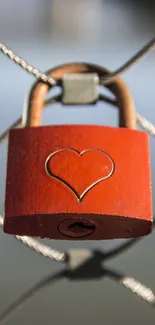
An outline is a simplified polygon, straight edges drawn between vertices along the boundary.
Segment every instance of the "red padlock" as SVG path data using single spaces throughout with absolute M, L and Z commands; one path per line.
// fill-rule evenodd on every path
M 45 98 L 50 86 L 40 81 L 33 86 L 30 96 L 26 123 L 24 128 L 11 130 L 9 140 L 5 209 L 4 231 L 10 234 L 34 236 L 54 239 L 95 240 L 134 237 L 146 235 L 151 232 L 152 224 L 152 203 L 149 146 L 148 134 L 136 130 L 136 116 L 132 98 L 127 88 L 120 78 L 116 78 L 112 83 L 106 86 L 116 97 L 119 109 L 119 124 L 121 128 L 117 128 L 105 126 L 83 125 L 72 125 L 40 126 L 41 120 L 41 112 L 43 108 Z M 67 64 L 50 70 L 47 74 L 61 81 L 64 74 L 98 73 L 99 78 L 106 74 L 107 70 L 94 65 L 84 64 Z

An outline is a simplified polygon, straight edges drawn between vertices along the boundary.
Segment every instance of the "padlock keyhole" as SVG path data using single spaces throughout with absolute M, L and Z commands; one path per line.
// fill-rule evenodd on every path
M 73 232 L 76 233 L 81 232 L 79 233 L 83 232 L 87 232 L 91 230 L 94 231 L 95 229 L 95 225 L 89 225 L 83 222 L 76 222 L 72 223 L 70 226 L 69 224 L 68 230 Z

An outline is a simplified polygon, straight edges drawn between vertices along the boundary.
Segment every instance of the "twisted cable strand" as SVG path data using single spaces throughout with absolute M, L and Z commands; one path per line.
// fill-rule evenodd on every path
M 154 50 L 155 46 L 155 37 L 150 41 L 142 48 L 131 58 L 126 62 L 119 68 L 109 74 L 108 75 L 101 78 L 101 82 L 104 86 L 105 85 L 109 83 L 114 80 L 117 76 L 119 76 L 123 73 L 125 72 L 138 62 L 140 59 L 153 50 Z
M 146 302 L 152 305 L 155 305 L 155 296 L 152 290 L 141 283 L 133 278 L 132 277 L 124 276 L 119 282 L 122 284 L 133 293 L 137 295 L 140 298 Z
M 16 239 L 20 241 L 27 246 L 40 254 L 44 256 L 50 258 L 48 259 L 54 260 L 60 262 L 65 262 L 66 258 L 66 254 L 64 253 L 62 253 L 56 250 L 51 248 L 48 246 L 41 243 L 37 240 L 33 238 L 25 236 L 15 236 Z M 3 218 L 4 217 L 0 216 L 0 227 L 3 227 Z
M 138 124 L 142 126 L 143 130 L 144 129 L 152 135 L 155 136 L 155 126 L 149 121 L 138 113 L 137 114 L 137 120 Z
M 7 56 L 18 65 L 20 66 L 29 73 L 33 75 L 38 79 L 44 82 L 48 83 L 53 86 L 54 85 L 56 85 L 56 79 L 53 78 L 48 76 L 44 73 L 43 73 L 31 65 L 29 63 L 19 56 L 3 43 L 0 43 L 0 51 Z
M 57 80 L 54 78 L 50 77 L 44 73 L 43 73 L 36 68 L 29 64 L 29 63 L 19 56 L 3 43 L 1 41 L 0 46 L 0 51 L 7 56 L 13 61 L 20 66 L 29 73 L 33 75 L 38 79 L 50 84 L 52 86 L 57 84 Z M 155 37 L 151 40 L 144 46 L 132 57 L 120 67 L 113 72 L 112 72 L 105 76 L 100 79 L 102 84 L 104 85 L 109 83 L 115 79 L 118 76 L 124 72 L 125 72 L 134 65 L 143 57 L 150 52 L 155 48 Z

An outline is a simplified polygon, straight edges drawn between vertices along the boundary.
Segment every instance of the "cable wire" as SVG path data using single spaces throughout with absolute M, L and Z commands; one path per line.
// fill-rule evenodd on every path
M 153 50 L 154 50 L 155 46 L 155 37 L 150 41 L 142 48 L 131 58 L 126 62 L 121 67 L 117 69 L 113 72 L 112 72 L 108 75 L 101 78 L 101 84 L 105 85 L 109 83 L 114 80 L 117 76 L 119 76 L 123 73 L 125 72 L 139 61 L 140 59 Z
M 3 43 L 1 41 L 0 46 L 0 51 L 7 56 L 14 62 L 18 65 L 20 66 L 29 73 L 33 75 L 38 79 L 51 85 L 52 86 L 57 84 L 57 79 L 55 78 L 50 77 L 36 68 L 31 65 L 26 61 L 14 52 L 7 46 Z M 102 84 L 104 85 L 110 83 L 114 79 L 121 74 L 125 72 L 134 65 L 143 57 L 150 52 L 155 48 L 155 37 L 150 41 L 143 47 L 131 58 L 124 64 L 113 72 L 112 72 L 105 76 L 100 79 Z
M 36 68 L 29 64 L 29 63 L 19 56 L 3 43 L 0 43 L 0 51 L 7 56 L 18 65 L 20 66 L 29 73 L 33 75 L 38 79 L 44 82 L 48 83 L 53 86 L 54 85 L 58 84 L 57 83 L 56 79 L 53 78 L 48 76 L 44 73 L 43 73 Z
M 33 238 L 25 236 L 14 236 L 16 239 L 20 241 L 27 246 L 33 250 L 37 252 L 45 257 L 47 257 L 52 260 L 54 260 L 60 262 L 65 262 L 66 260 L 66 254 L 64 253 L 62 253 L 56 250 L 51 248 L 48 246 L 41 243 L 37 240 Z M 3 227 L 3 218 L 4 217 L 0 216 L 0 227 Z

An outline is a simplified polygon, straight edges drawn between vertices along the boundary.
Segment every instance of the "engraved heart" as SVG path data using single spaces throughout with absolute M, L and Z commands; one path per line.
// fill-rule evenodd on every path
M 99 183 L 111 177 L 114 171 L 114 162 L 110 155 L 102 150 L 98 149 L 87 149 L 80 152 L 75 149 L 71 148 L 64 148 L 56 151 L 50 154 L 46 160 L 45 165 L 45 170 L 50 176 L 55 178 L 60 181 L 72 191 L 80 202 L 86 194 L 95 186 Z

